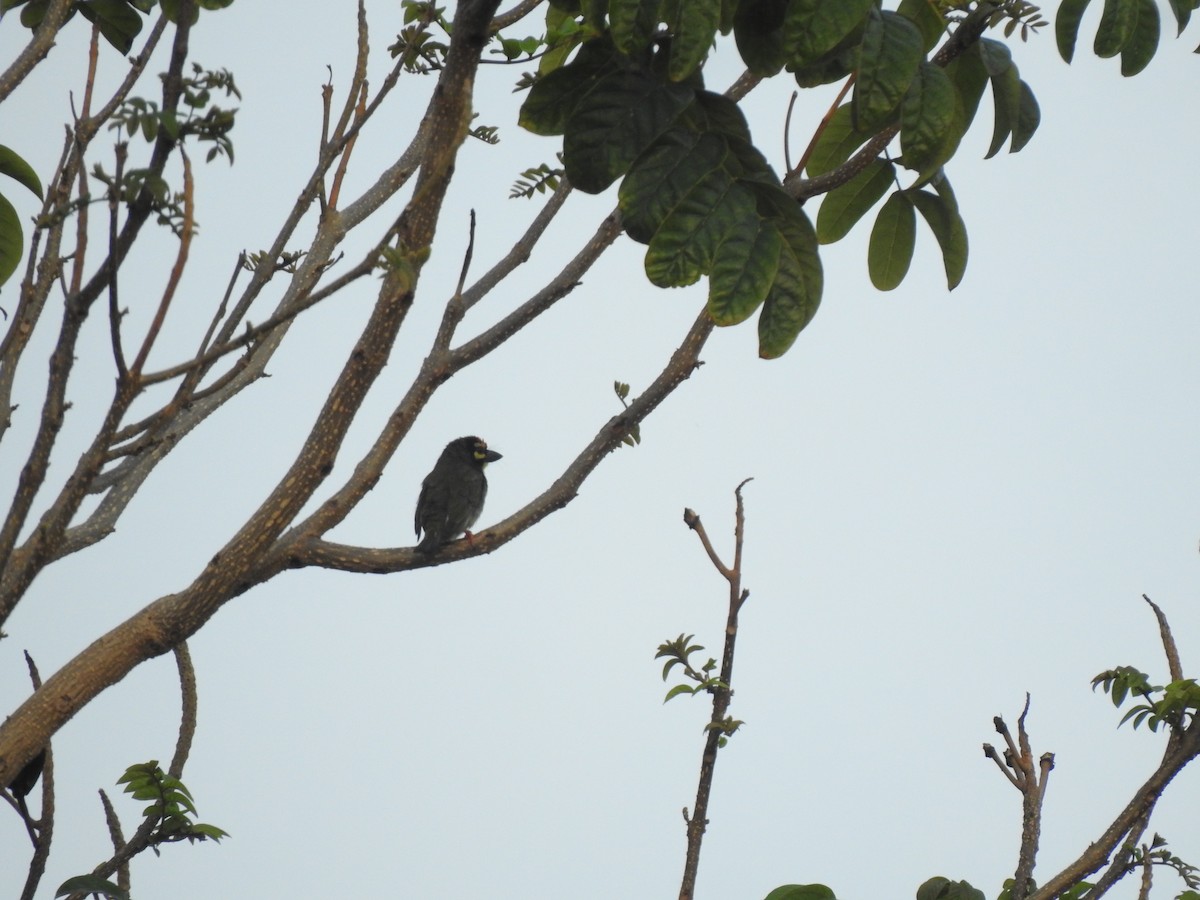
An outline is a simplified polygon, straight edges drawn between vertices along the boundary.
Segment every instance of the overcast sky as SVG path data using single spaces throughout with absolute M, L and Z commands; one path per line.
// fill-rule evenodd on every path
M 1196 288 L 1197 31 L 1164 42 L 1148 70 L 1132 80 L 1089 54 L 1099 9 L 1090 11 L 1074 66 L 1057 58 L 1050 28 L 1013 53 L 1042 107 L 1042 127 L 1023 153 L 981 160 L 991 136 L 990 98 L 948 171 L 970 234 L 971 258 L 962 286 L 948 294 L 935 240 L 923 230 L 909 278 L 889 295 L 873 290 L 866 274 L 866 225 L 823 252 L 826 292 L 816 319 L 781 361 L 757 360 L 754 323 L 713 335 L 700 370 L 642 426 L 642 446 L 613 453 L 569 505 L 491 556 L 390 577 L 291 572 L 232 601 L 190 642 L 199 680 L 200 722 L 185 778 L 204 820 L 231 832 L 220 845 L 170 846 L 133 863 L 135 897 L 663 898 L 676 895 L 708 708 L 701 698 L 664 704 L 656 645 L 684 631 L 717 652 L 725 616 L 725 587 L 680 516 L 692 506 L 728 556 L 735 485 L 748 476 L 744 607 L 731 714 L 746 723 L 719 758 L 697 897 L 758 899 L 779 884 L 825 882 L 842 898 L 907 897 L 931 875 L 969 880 L 991 898 L 1015 867 L 1021 798 L 980 750 L 998 713 L 1014 725 L 1028 690 L 1034 753 L 1054 752 L 1037 877 L 1043 882 L 1095 840 L 1158 761 L 1165 737 L 1129 728 L 1089 679 L 1122 663 L 1168 679 L 1146 592 L 1172 620 L 1188 675 L 1200 653 L 1200 310 Z M 188 438 L 142 490 L 112 538 L 45 571 L 10 621 L 0 651 L 0 710 L 8 714 L 29 692 L 21 650 L 30 650 L 46 678 L 95 638 L 159 596 L 186 587 L 288 466 L 371 307 L 374 279 L 304 317 L 262 380 Z M 641 247 L 622 238 L 576 292 L 496 354 L 441 389 L 375 489 L 333 537 L 368 546 L 409 546 L 418 485 L 448 439 L 477 432 L 497 451 L 482 528 L 538 495 L 618 407 L 613 380 L 644 389 L 694 319 L 705 287 L 662 292 L 644 280 Z M 348 84 L 355 46 L 352 4 L 241 4 L 204 17 L 191 38 L 195 61 L 232 70 L 244 95 L 235 132 L 236 164 L 197 165 L 199 237 L 156 365 L 192 348 L 241 251 L 268 247 L 317 153 L 322 83 Z M 487 269 L 544 201 L 506 199 L 521 170 L 552 159 L 558 143 L 519 131 L 512 85 L 526 65 L 481 70 L 477 122 L 500 127 L 500 145 L 467 142 L 414 311 L 329 483 L 348 472 L 416 372 L 462 261 L 469 208 L 478 210 L 474 275 Z M 147 662 L 69 723 L 54 739 L 59 814 L 42 896 L 110 855 L 97 788 L 109 790 L 128 764 L 172 756 L 179 701 L 173 659 Z M 2 138 L 48 179 L 84 68 L 86 28 L 73 21 L 50 57 L 5 105 Z M 461 334 L 476 334 L 556 272 L 616 203 L 577 195 L 526 268 L 467 317 Z M 358 143 L 343 196 L 352 197 L 407 143 L 429 85 L 406 75 L 389 106 Z M 112 386 L 106 322 L 91 319 L 55 475 L 67 473 Z M 1200 861 L 1200 771 L 1176 779 L 1152 824 L 1186 860 Z M 132 329 L 149 314 L 174 254 L 172 240 L 153 237 L 122 276 Z M 20 407 L 0 461 L 0 486 L 10 494 L 39 405 L 45 364 L 30 352 L 17 387 Z M 745 101 L 755 139 L 779 171 L 789 86 L 782 77 Z M 0 897 L 19 893 L 30 845 L 15 815 L 0 816 Z M 398 3 L 369 3 L 375 85 L 400 25 Z M 804 146 L 837 87 L 804 93 L 793 115 L 793 156 Z M 731 43 L 720 45 L 707 81 L 722 90 L 739 72 Z M 0 26 L 0 58 L 9 61 L 28 36 L 11 15 Z M 352 261 L 397 210 L 391 205 L 346 252 Z M 122 797 L 117 806 L 130 833 L 141 809 Z M 122 71 L 109 49 L 102 80 L 111 87 Z M 5 189 L 25 216 L 33 201 Z M 1162 873 L 1164 897 L 1183 888 Z M 12 310 L 16 280 L 0 296 Z

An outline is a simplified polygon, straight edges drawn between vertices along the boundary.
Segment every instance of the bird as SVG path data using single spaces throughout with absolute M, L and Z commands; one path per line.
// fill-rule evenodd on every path
M 489 449 L 485 441 L 476 436 L 465 436 L 454 440 L 446 445 L 434 467 L 423 480 L 414 516 L 415 533 L 422 538 L 415 549 L 420 553 L 430 554 L 464 532 L 470 538 L 470 529 L 481 513 L 487 493 L 487 482 L 484 471 L 486 465 L 502 458 L 502 454 Z

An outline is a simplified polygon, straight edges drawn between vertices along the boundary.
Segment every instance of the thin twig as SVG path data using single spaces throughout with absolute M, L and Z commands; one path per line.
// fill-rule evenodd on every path
M 1152 601 L 1147 595 L 1143 594 L 1143 598 L 1152 609 L 1159 624 L 1160 634 L 1169 668 L 1169 672 L 1172 681 L 1179 681 L 1184 678 L 1181 662 L 1177 646 L 1164 613 L 1159 606 Z
M 687 843 L 684 872 L 679 893 L 680 900 L 690 900 L 694 895 L 703 837 L 709 821 L 707 817 L 717 755 L 728 734 L 732 734 L 739 723 L 729 723 L 728 710 L 733 695 L 732 677 L 739 613 L 749 594 L 741 585 L 741 557 L 744 538 L 745 520 L 742 488 L 752 479 L 745 479 L 736 488 L 734 564 L 726 566 L 714 550 L 699 516 L 691 508 L 684 511 L 684 523 L 698 536 L 711 562 L 729 585 L 729 600 L 719 684 L 712 689 L 712 711 L 706 734 L 694 808 L 690 816 L 685 812 Z

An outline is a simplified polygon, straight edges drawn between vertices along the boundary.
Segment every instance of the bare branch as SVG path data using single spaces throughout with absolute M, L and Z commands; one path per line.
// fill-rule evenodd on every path
M 1184 677 L 1181 662 L 1177 647 L 1165 615 L 1159 606 L 1152 601 L 1147 595 L 1143 594 L 1143 598 L 1152 609 L 1159 624 L 1160 634 L 1168 664 L 1171 681 L 1181 681 Z

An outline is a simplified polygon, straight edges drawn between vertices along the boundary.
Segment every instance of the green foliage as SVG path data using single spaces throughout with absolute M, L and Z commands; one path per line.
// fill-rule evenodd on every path
M 519 178 L 510 190 L 509 199 L 521 197 L 531 198 L 535 192 L 540 193 L 557 190 L 564 172 L 561 167 L 550 167 L 546 162 L 535 167 L 524 170 Z M 561 164 L 561 153 L 558 160 Z
M 205 158 L 210 162 L 218 156 L 227 156 L 232 164 L 234 157 L 233 145 L 229 135 L 235 123 L 236 109 L 227 110 L 212 104 L 213 91 L 219 91 L 226 97 L 242 98 L 229 70 L 208 71 L 198 64 L 192 63 L 192 76 L 182 81 L 183 118 L 174 110 L 161 111 L 156 102 L 137 97 L 128 98 L 113 115 L 109 129 L 124 130 L 130 138 L 139 132 L 147 142 L 154 142 L 162 131 L 173 141 L 183 141 L 190 137 L 213 144 Z
M 1098 687 L 1110 695 L 1114 706 L 1119 708 L 1131 694 L 1146 701 L 1130 708 L 1121 720 L 1120 725 L 1132 720 L 1134 729 L 1144 723 L 1154 732 L 1163 723 L 1175 731 L 1180 731 L 1187 727 L 1200 710 L 1200 688 L 1195 679 L 1181 679 L 1164 686 L 1152 686 L 1147 675 L 1132 667 L 1122 666 L 1101 673 L 1092 680 L 1093 691 Z
M 84 893 L 90 895 L 97 895 L 114 900 L 130 900 L 130 894 L 123 890 L 117 885 L 96 875 L 86 874 L 69 878 L 60 885 L 56 892 L 55 897 L 62 897 L 77 893 Z
M 916 893 L 916 900 L 985 900 L 985 895 L 965 881 L 954 882 L 940 876 L 936 876 L 921 884 Z
M 836 900 L 834 892 L 828 887 L 822 884 L 814 884 L 804 885 L 792 884 L 774 888 L 763 900 Z
M 1147 864 L 1172 869 L 1184 882 L 1189 889 L 1178 896 L 1177 900 L 1200 900 L 1200 894 L 1195 893 L 1200 887 L 1200 868 L 1185 861 L 1171 852 L 1167 845 L 1166 839 L 1155 833 L 1149 846 L 1135 848 L 1131 854 L 1129 864 L 1130 869 L 1139 868 Z
M 179 22 L 182 9 L 181 0 L 77 0 L 71 6 L 67 16 L 68 20 L 78 13 L 86 20 L 96 26 L 104 39 L 124 56 L 131 52 L 134 40 L 143 29 L 143 17 L 159 4 L 170 22 Z M 28 29 L 36 29 L 41 23 L 49 6 L 49 0 L 0 0 L 0 15 L 21 6 L 20 23 Z M 200 10 L 218 10 L 229 6 L 234 0 L 194 0 L 189 17 L 192 24 L 197 20 Z
M 130 766 L 117 783 L 125 785 L 124 791 L 137 800 L 150 801 L 143 813 L 145 818 L 158 822 L 151 837 L 151 846 L 161 843 L 185 840 L 192 842 L 210 839 L 216 841 L 229 835 L 224 830 L 212 825 L 194 822 L 191 817 L 196 812 L 191 794 L 181 781 L 163 772 L 156 760 Z
M 1122 76 L 1131 76 L 1140 72 L 1149 64 L 1157 50 L 1161 29 L 1159 12 L 1155 0 L 1104 0 L 1102 13 L 1093 44 L 1093 51 L 1101 58 L 1120 56 Z M 1069 63 L 1073 59 L 1082 17 L 1092 0 L 1063 0 L 1056 15 L 1055 28 L 1057 47 L 1062 58 Z M 1176 21 L 1178 34 L 1182 34 L 1189 22 L 1192 11 L 1200 7 L 1200 0 L 1168 0 Z
M 618 381 L 614 381 L 613 386 L 616 395 L 626 410 L 629 406 L 627 399 L 630 392 L 630 384 Z M 641 443 L 640 423 L 633 425 L 629 432 L 622 439 L 622 443 L 628 446 L 635 446 Z
M 14 205 L 0 192 L 0 285 L 7 281 L 18 265 L 22 256 L 24 243 L 22 225 Z M 20 156 L 8 147 L 0 144 L 0 174 L 12 178 L 35 194 L 40 200 L 44 198 L 44 192 L 39 178 L 33 168 Z
M 696 684 L 681 683 L 670 688 L 664 699 L 664 703 L 682 694 L 694 695 L 703 692 L 712 692 L 719 689 L 727 689 L 729 686 L 711 674 L 717 667 L 717 661 L 711 657 L 697 669 L 690 660 L 691 655 L 706 649 L 701 645 L 690 644 L 694 636 L 681 634 L 676 639 L 667 641 L 659 646 L 655 658 L 666 658 L 662 673 L 663 682 L 667 681 L 676 666 L 681 666 L 683 675 Z M 732 725 L 735 731 L 740 722 Z

